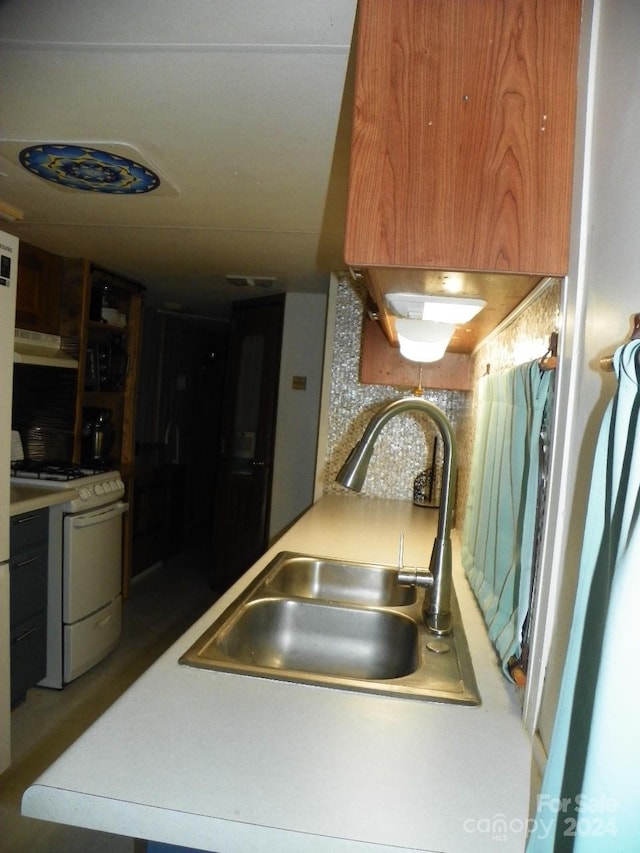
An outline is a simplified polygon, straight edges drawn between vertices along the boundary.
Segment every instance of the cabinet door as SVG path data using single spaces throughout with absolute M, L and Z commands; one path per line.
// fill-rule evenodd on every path
M 46 676 L 46 614 L 43 612 L 11 628 L 10 636 L 11 684 L 11 704 L 13 708 L 24 700 L 27 689 L 33 686 Z
M 46 545 L 48 540 L 48 509 L 42 509 L 11 517 L 10 524 L 10 547 L 12 556 L 17 555 L 25 551 L 33 549 L 40 545 Z
M 563 275 L 567 268 L 576 89 L 576 76 L 581 0 L 446 0 L 360 0 L 359 9 L 355 98 L 345 258 L 351 266 L 396 266 Z
M 52 334 L 60 334 L 60 294 L 62 275 L 62 258 L 23 242 L 20 244 L 18 268 L 18 282 L 16 296 L 16 327 Z
M 12 557 L 10 564 L 10 618 L 12 626 L 20 623 L 33 616 L 45 611 L 47 606 L 47 571 L 48 567 L 47 546 L 45 545 Z
M 10 534 L 10 643 L 11 703 L 13 707 L 23 701 L 27 689 L 42 679 L 46 673 L 46 629 L 48 549 L 48 509 L 11 517 Z

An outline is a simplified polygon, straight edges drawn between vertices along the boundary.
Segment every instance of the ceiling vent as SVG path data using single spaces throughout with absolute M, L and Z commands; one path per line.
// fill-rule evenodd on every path
M 275 277 L 255 276 L 226 275 L 225 278 L 228 283 L 236 287 L 250 287 L 271 288 L 275 282 Z

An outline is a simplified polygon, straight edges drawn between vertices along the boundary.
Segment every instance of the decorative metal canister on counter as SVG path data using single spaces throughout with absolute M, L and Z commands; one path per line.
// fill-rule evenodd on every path
M 437 464 L 437 438 L 434 438 L 431 465 L 417 475 L 414 481 L 413 488 L 413 503 L 418 506 L 433 507 L 439 507 L 440 503 L 440 477 L 438 477 Z

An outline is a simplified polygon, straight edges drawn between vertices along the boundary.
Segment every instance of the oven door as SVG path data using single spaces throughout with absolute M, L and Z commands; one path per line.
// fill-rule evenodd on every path
M 66 515 L 64 519 L 63 550 L 63 623 L 71 624 L 97 611 L 120 595 L 122 584 L 122 515 L 128 508 L 127 502 L 118 502 L 93 510 L 72 515 Z

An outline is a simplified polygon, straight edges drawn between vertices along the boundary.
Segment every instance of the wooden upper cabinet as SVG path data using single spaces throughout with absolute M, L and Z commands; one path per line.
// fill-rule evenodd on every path
M 18 279 L 16 295 L 16 312 L 15 325 L 19 328 L 51 334 L 60 334 L 60 297 L 62 274 L 62 258 L 44 250 L 21 241 L 19 249 L 18 268 Z
M 345 252 L 345 260 L 352 267 L 391 266 L 560 276 L 566 274 L 568 265 L 578 49 L 581 9 L 579 0 L 359 0 L 354 114 Z

